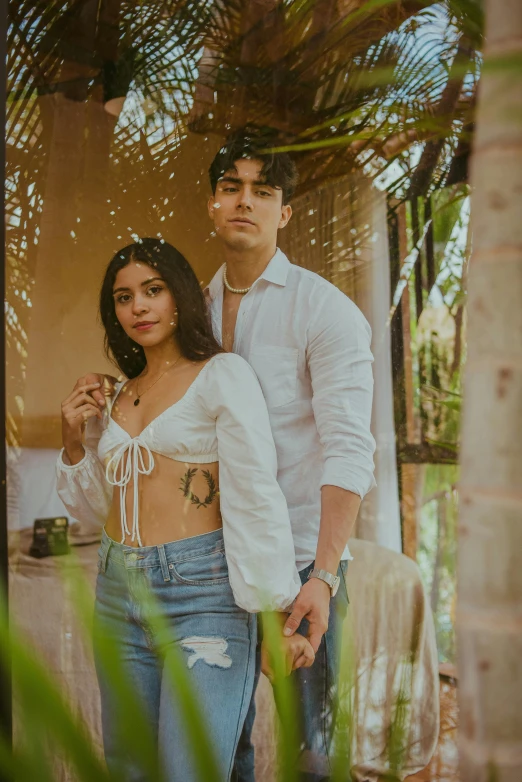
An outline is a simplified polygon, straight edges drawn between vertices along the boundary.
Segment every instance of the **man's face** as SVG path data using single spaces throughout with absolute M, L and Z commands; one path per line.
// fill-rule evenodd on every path
M 208 205 L 210 217 L 214 222 L 216 233 L 224 244 L 237 251 L 242 251 L 273 246 L 277 243 L 277 231 L 286 225 L 292 213 L 291 206 L 282 204 L 282 190 L 274 188 L 264 183 L 261 173 L 263 163 L 255 159 L 241 159 L 235 162 L 235 167 L 226 172 L 217 185 L 214 197 L 210 199 Z

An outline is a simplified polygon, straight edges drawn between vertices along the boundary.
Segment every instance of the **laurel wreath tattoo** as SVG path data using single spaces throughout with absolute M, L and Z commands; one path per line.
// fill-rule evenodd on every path
M 208 487 L 208 495 L 202 500 L 192 492 L 191 487 L 192 481 L 199 468 L 189 468 L 181 480 L 180 490 L 183 494 L 185 498 L 189 499 L 192 504 L 196 505 L 198 509 L 204 507 L 208 507 L 214 500 L 218 493 L 216 482 L 209 470 L 203 470 L 202 472 Z

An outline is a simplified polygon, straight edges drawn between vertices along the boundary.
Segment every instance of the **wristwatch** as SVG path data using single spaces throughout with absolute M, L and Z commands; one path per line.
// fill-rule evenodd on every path
M 331 597 L 335 596 L 338 590 L 340 582 L 340 577 L 332 574 L 325 570 L 321 569 L 314 569 L 309 573 L 308 579 L 317 578 L 323 581 L 330 587 L 331 593 Z

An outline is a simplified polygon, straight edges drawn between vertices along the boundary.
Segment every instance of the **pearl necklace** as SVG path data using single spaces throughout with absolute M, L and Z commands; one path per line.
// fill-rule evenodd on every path
M 229 292 L 236 294 L 241 294 L 243 295 L 249 292 L 252 286 L 246 288 L 240 289 L 233 288 L 229 283 L 226 274 L 226 263 L 223 270 L 223 281 L 225 286 Z

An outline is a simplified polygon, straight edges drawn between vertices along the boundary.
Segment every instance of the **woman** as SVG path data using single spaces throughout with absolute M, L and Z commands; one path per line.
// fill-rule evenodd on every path
M 190 782 L 195 774 L 176 703 L 163 676 L 162 656 L 157 648 L 138 592 L 147 586 L 170 624 L 175 643 L 185 657 L 187 674 L 205 706 L 204 715 L 224 780 L 229 779 L 237 741 L 251 695 L 255 668 L 256 624 L 254 614 L 261 610 L 286 611 L 300 589 L 286 504 L 276 480 L 276 458 L 266 405 L 253 370 L 239 355 L 224 353 L 212 335 L 200 286 L 190 265 L 174 247 L 155 239 L 145 239 L 118 252 L 107 268 L 99 299 L 107 350 L 127 379 L 118 385 L 103 414 L 90 395 L 95 385 L 76 388 L 62 405 L 63 449 L 57 465 L 59 494 L 73 517 L 105 524 L 100 548 L 95 613 L 96 627 L 115 633 L 122 648 L 122 663 L 144 702 L 158 741 L 158 749 L 167 780 Z M 109 685 L 98 664 L 105 753 L 109 769 L 121 770 L 126 780 L 145 780 L 143 773 L 118 747 L 116 718 Z M 286 651 L 290 666 L 300 667 L 313 661 L 307 640 L 298 636 Z M 87 421 L 84 446 L 81 433 Z

